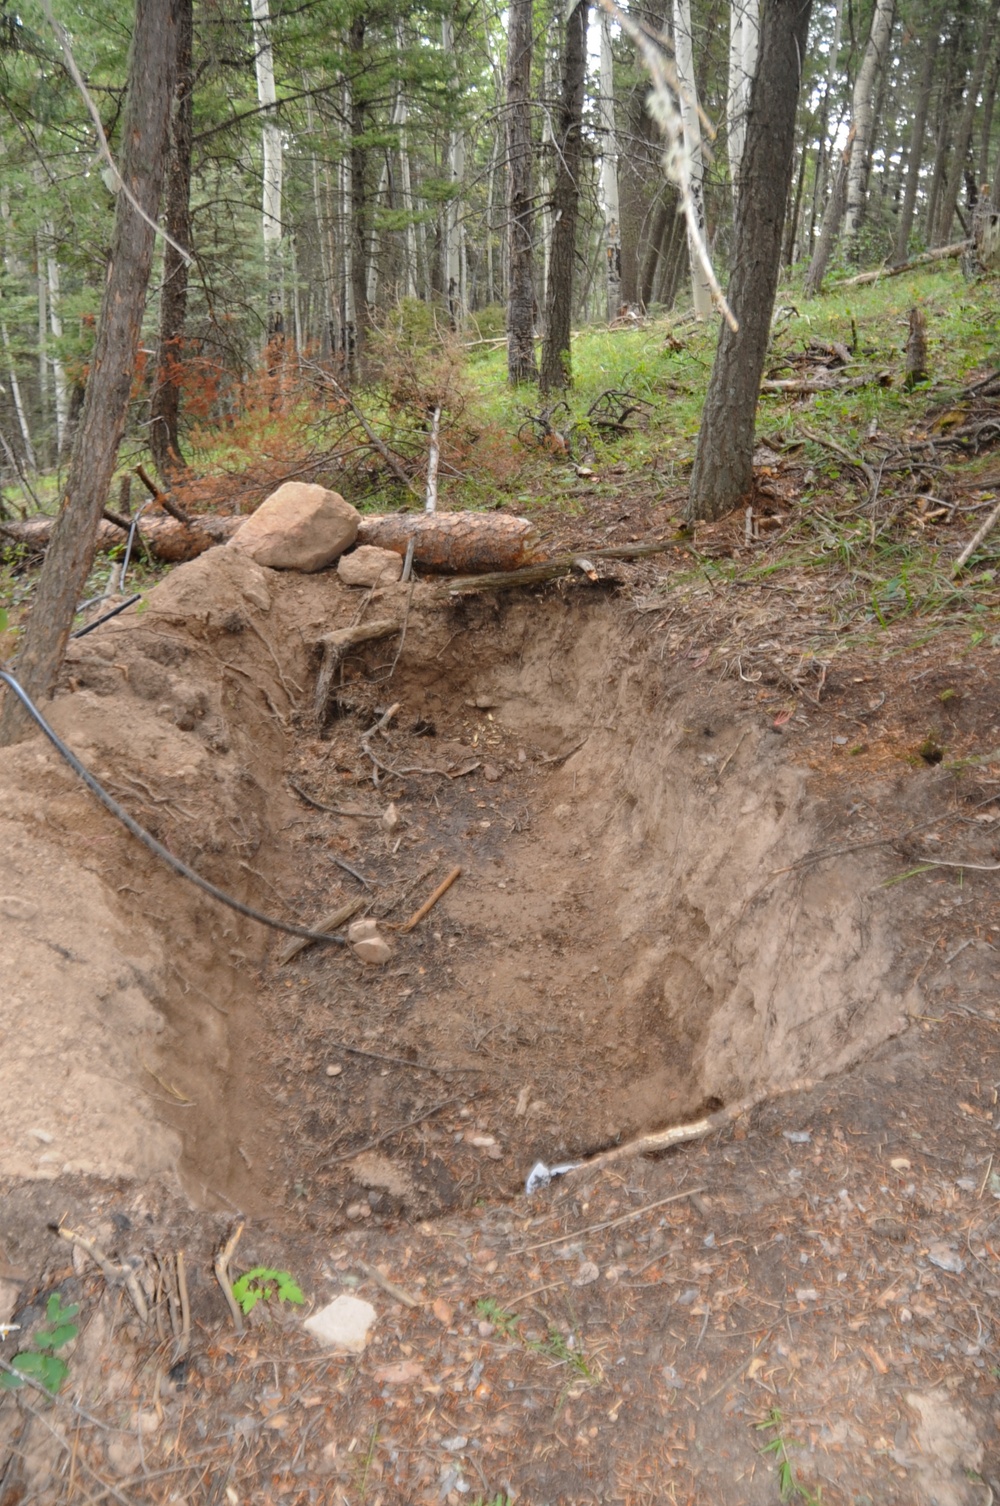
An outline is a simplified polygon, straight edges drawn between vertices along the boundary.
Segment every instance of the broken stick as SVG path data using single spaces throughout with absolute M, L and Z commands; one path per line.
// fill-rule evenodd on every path
M 462 872 L 461 866 L 456 866 L 439 885 L 430 896 L 399 929 L 400 934 L 406 934 L 413 930 L 430 911 L 460 876 Z
M 236 1333 L 241 1335 L 244 1331 L 243 1315 L 234 1295 L 229 1274 L 229 1265 L 245 1226 L 241 1221 L 236 1226 L 225 1245 L 218 1253 L 214 1262 L 214 1271 L 232 1316 Z
M 364 896 L 357 896 L 323 916 L 316 929 L 323 932 L 334 931 L 353 916 L 363 907 L 366 902 Z M 281 966 L 286 965 L 301 952 L 313 944 L 310 939 L 297 937 L 289 941 L 279 954 L 278 961 Z
M 956 576 L 962 571 L 974 552 L 985 539 L 1000 519 L 1000 504 L 999 502 L 962 551 L 955 563 L 952 576 Z
M 321 729 L 325 725 L 329 712 L 329 705 L 332 698 L 334 678 L 348 650 L 359 644 L 387 637 L 399 630 L 399 622 L 395 619 L 383 619 L 374 622 L 337 630 L 323 636 L 319 641 L 323 654 L 314 700 L 314 715 Z

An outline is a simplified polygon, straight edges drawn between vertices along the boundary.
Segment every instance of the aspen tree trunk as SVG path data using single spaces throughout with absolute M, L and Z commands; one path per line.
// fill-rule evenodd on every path
M 690 0 L 673 0 L 675 62 L 681 98 L 684 144 L 690 170 L 690 191 L 699 231 L 705 241 L 704 174 L 701 129 L 694 66 Z M 699 319 L 707 319 L 714 313 L 711 289 L 689 235 L 689 254 L 694 314 Z
M 329 215 L 324 205 L 324 197 L 318 157 L 313 150 L 310 157 L 313 209 L 315 219 L 320 271 L 321 288 L 320 292 L 323 322 L 320 350 L 321 357 L 328 358 L 335 347 L 333 300 L 333 288 L 335 284 L 334 264 L 330 234 Z M 315 117 L 311 98 L 307 93 L 306 100 L 307 129 L 311 143 L 314 139 Z
M 554 220 L 547 292 L 547 316 L 539 383 L 543 392 L 565 388 L 571 384 L 570 339 L 576 253 L 576 230 L 578 217 L 589 0 L 577 0 L 566 19 L 561 95 L 556 134 L 557 163 L 553 204 Z
M 43 226 L 43 234 L 48 248 L 45 259 L 46 273 L 46 289 L 49 319 L 49 330 L 54 340 L 61 340 L 63 335 L 61 308 L 60 272 L 55 252 L 55 231 L 51 221 L 46 221 Z M 67 441 L 69 424 L 69 393 L 65 367 L 58 350 L 54 348 L 51 360 L 56 424 L 56 458 L 61 461 Z
M 398 147 L 401 203 L 407 217 L 404 235 L 404 263 L 401 284 L 404 296 L 411 299 L 417 297 L 417 249 L 409 151 L 407 138 L 408 110 L 405 92 L 401 87 L 399 97 L 399 128 Z M 401 22 L 396 29 L 397 49 L 402 56 L 404 42 L 403 28 Z
M 188 295 L 188 263 L 168 240 L 164 248 L 156 370 L 150 410 L 149 442 L 153 460 L 164 479 L 186 468 L 179 441 L 182 358 Z M 191 185 L 193 134 L 193 0 L 178 0 L 177 77 L 165 200 L 166 229 L 171 239 L 186 250 L 191 244 L 190 191 Z
M 464 238 L 464 226 L 461 213 L 461 197 L 465 174 L 465 135 L 460 126 L 453 126 L 449 132 L 448 151 L 448 179 L 451 195 L 447 203 L 445 217 L 445 238 L 444 283 L 449 317 L 453 328 L 459 327 L 467 315 L 467 298 Z M 446 56 L 454 58 L 453 28 L 450 16 L 442 18 L 442 49 Z M 457 96 L 458 85 L 456 77 L 454 88 Z
M 615 117 L 614 68 L 610 16 L 602 9 L 600 21 L 600 84 L 601 164 L 601 192 L 604 221 L 604 253 L 606 264 L 606 316 L 609 323 L 618 317 L 621 307 L 621 228 L 618 171 L 618 147 Z
M 532 0 L 510 0 L 506 87 L 507 225 L 509 286 L 507 308 L 508 383 L 513 386 L 538 380 L 534 346 L 535 302 L 533 244 L 532 149 L 530 107 L 532 48 Z
M 926 40 L 923 66 L 920 77 L 913 113 L 911 134 L 906 166 L 906 175 L 893 256 L 894 264 L 904 262 L 907 258 L 924 150 L 927 118 L 939 43 L 938 29 L 934 28 Z
M 262 118 L 263 169 L 262 174 L 262 229 L 267 297 L 267 338 L 283 334 L 282 224 L 283 156 L 280 126 L 273 113 L 277 103 L 269 0 L 251 0 L 258 102 L 265 112 Z
M 751 94 L 733 262 L 727 297 L 738 324 L 736 332 L 723 322 L 705 402 L 691 480 L 689 512 L 696 519 L 715 519 L 745 500 L 752 488 L 755 417 L 777 285 L 785 210 L 792 171 L 796 113 L 812 0 L 762 0 L 760 59 Z
M 836 0 L 833 37 L 827 67 L 817 135 L 818 145 L 808 238 L 808 252 L 812 254 L 820 211 L 825 199 L 833 146 L 829 138 L 830 108 L 837 76 L 842 35 L 844 0 Z
M 869 38 L 855 84 L 853 96 L 852 120 L 854 135 L 847 175 L 843 237 L 844 245 L 849 246 L 860 230 L 864 216 L 869 162 L 875 124 L 877 87 L 887 59 L 895 12 L 895 0 L 876 0 Z
M 16 674 L 31 698 L 39 701 L 54 689 L 74 616 L 94 554 L 97 530 L 106 501 L 127 411 L 154 248 L 154 229 L 135 209 L 126 194 L 119 191 L 107 274 L 82 414 L 74 440 L 65 494 L 38 582 L 16 664 Z M 177 0 L 136 0 L 120 166 L 122 179 L 147 216 L 157 214 L 168 146 L 170 119 L 176 76 Z M 34 726 L 11 694 L 6 695 L 0 719 L 0 746 L 21 739 Z
M 35 241 L 36 255 L 36 273 L 35 280 L 37 296 L 37 360 L 39 399 L 39 409 L 43 426 L 47 429 L 50 412 L 50 366 L 48 354 L 48 308 L 47 283 L 44 268 L 44 258 L 40 234 L 36 233 Z
M 15 359 L 12 351 L 8 327 L 5 321 L 0 321 L 0 340 L 3 346 L 11 395 L 22 441 L 25 459 L 30 470 L 38 468 L 25 406 L 23 401 Z M 24 282 L 23 269 L 17 263 L 10 253 L 8 232 L 11 219 L 9 197 L 5 189 L 0 188 L 0 224 L 3 228 L 3 265 L 11 281 Z
M 351 158 L 348 143 L 344 142 L 338 166 L 338 214 L 340 269 L 339 309 L 340 313 L 340 346 L 345 376 L 350 380 L 355 373 L 357 350 L 357 324 L 355 300 L 354 253 Z M 345 76 L 342 82 L 342 118 L 346 124 L 353 119 L 352 92 L 350 82 Z
M 555 128 L 557 110 L 558 78 L 557 65 L 560 37 L 559 0 L 548 0 L 552 12 L 546 28 L 543 45 L 543 116 L 540 193 L 542 205 L 541 233 L 542 245 L 541 309 L 547 314 L 550 292 L 550 264 L 555 215 L 554 202 L 554 171 L 557 159 Z
M 727 139 L 731 183 L 735 202 L 738 196 L 740 168 L 744 149 L 747 113 L 752 82 L 756 68 L 759 45 L 759 0 L 730 0 L 730 37 L 727 109 Z

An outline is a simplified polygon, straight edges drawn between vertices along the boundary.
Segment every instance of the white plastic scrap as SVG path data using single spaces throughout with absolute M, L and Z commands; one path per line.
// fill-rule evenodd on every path
M 532 1168 L 526 1180 L 525 1191 L 529 1197 L 536 1191 L 548 1186 L 555 1179 L 579 1168 L 584 1163 L 563 1163 L 550 1167 L 542 1162 L 537 1162 Z

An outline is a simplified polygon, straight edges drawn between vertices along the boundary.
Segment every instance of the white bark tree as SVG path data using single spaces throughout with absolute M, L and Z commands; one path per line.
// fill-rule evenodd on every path
M 460 125 L 456 122 L 449 131 L 447 171 L 451 195 L 446 206 L 444 246 L 445 254 L 445 288 L 449 313 L 452 324 L 457 327 L 464 321 L 467 313 L 467 296 L 464 233 L 464 225 L 461 212 L 461 197 L 465 176 L 465 137 Z M 454 42 L 451 18 L 446 16 L 442 20 L 442 51 L 451 59 L 454 55 Z M 455 77 L 455 91 L 457 96 L 459 82 Z
M 273 112 L 277 102 L 269 0 L 251 0 L 258 102 L 264 112 L 262 119 L 262 230 L 268 310 L 267 325 L 269 337 L 283 331 L 282 223 L 283 155 L 281 128 Z
M 46 270 L 46 287 L 49 321 L 49 331 L 54 340 L 61 340 L 63 335 L 61 299 L 60 271 L 55 252 L 55 231 L 52 222 L 46 221 L 42 228 L 46 244 L 45 266 Z M 63 455 L 68 435 L 69 407 L 68 385 L 65 366 L 57 350 L 53 350 L 50 362 L 53 378 L 53 389 L 56 424 L 56 449 L 58 457 Z
M 895 0 L 876 0 L 868 42 L 856 80 L 853 95 L 852 122 L 855 131 L 847 175 L 845 220 L 842 233 L 844 247 L 848 246 L 858 233 L 864 216 L 868 169 L 875 121 L 877 81 L 887 59 L 895 11 Z
M 618 317 L 621 306 L 621 237 L 618 169 L 618 147 L 615 118 L 614 67 L 610 16 L 602 10 L 600 21 L 600 97 L 601 147 L 601 194 L 604 223 L 604 248 L 606 263 L 607 317 L 609 322 Z
M 734 198 L 738 196 L 741 166 L 745 145 L 747 117 L 751 87 L 756 70 L 759 47 L 759 0 L 730 0 L 730 42 L 727 110 L 727 134 L 729 165 Z
M 683 123 L 684 151 L 689 162 L 690 190 L 698 230 L 705 241 L 704 174 L 701 127 L 694 71 L 692 30 L 690 0 L 673 0 L 675 60 Z M 693 243 L 692 233 L 689 227 L 688 239 L 694 313 L 699 320 L 709 318 L 714 310 L 711 287 Z

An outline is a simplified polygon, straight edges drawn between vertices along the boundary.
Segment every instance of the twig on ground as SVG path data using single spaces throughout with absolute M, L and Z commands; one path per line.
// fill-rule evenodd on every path
M 101 1270 L 109 1284 L 116 1286 L 124 1283 L 141 1323 L 146 1324 L 149 1316 L 148 1307 L 145 1297 L 134 1271 L 127 1264 L 116 1265 L 91 1239 L 79 1232 L 60 1225 L 56 1229 L 57 1235 L 83 1250 Z
M 314 697 L 314 714 L 317 722 L 321 728 L 325 725 L 333 692 L 334 678 L 348 650 L 356 645 L 390 636 L 400 629 L 397 619 L 383 619 L 365 625 L 359 622 L 347 628 L 337 630 L 323 636 L 319 641 L 323 655 Z
M 878 482 L 874 471 L 871 466 L 860 457 L 854 455 L 836 441 L 813 431 L 800 423 L 799 432 L 807 439 L 838 454 L 853 467 L 863 472 L 869 484 L 871 492 L 870 500 L 874 498 L 878 487 Z
M 310 795 L 292 780 L 288 779 L 287 784 L 305 803 L 313 808 L 323 812 L 358 819 L 378 820 L 381 816 L 379 812 L 366 811 L 348 807 L 332 806 L 319 801 Z
M 424 903 L 399 928 L 399 934 L 406 934 L 412 931 L 431 910 L 460 876 L 462 872 L 461 866 L 456 866 L 438 886 Z
M 332 860 L 335 864 L 352 877 L 363 885 L 363 887 L 371 893 L 374 892 L 372 884 L 356 869 L 350 865 L 344 860 L 334 855 L 331 855 Z
M 481 1073 L 487 1069 L 479 1067 L 439 1066 L 419 1063 L 358 1047 L 341 1042 L 327 1041 L 330 1050 L 338 1050 L 417 1071 L 429 1072 L 438 1075 L 447 1075 L 451 1073 Z
M 216 1256 L 214 1263 L 215 1274 L 232 1316 L 236 1333 L 241 1335 L 244 1331 L 243 1314 L 234 1296 L 229 1274 L 229 1264 L 245 1227 L 241 1220 L 236 1226 L 226 1243 Z
M 411 1119 L 384 1132 L 361 1146 L 339 1155 L 324 1163 L 320 1169 L 326 1169 L 344 1162 L 353 1160 L 363 1153 L 376 1148 L 383 1143 L 408 1129 L 412 1128 L 443 1111 L 454 1104 L 463 1101 L 461 1097 L 453 1097 L 441 1102 Z
M 579 1229 L 575 1229 L 519 1248 L 509 1253 L 518 1256 L 571 1240 L 577 1240 L 587 1235 L 615 1227 L 645 1213 L 651 1212 L 676 1201 L 693 1196 L 708 1190 L 703 1186 L 680 1191 L 662 1199 L 632 1210 L 618 1217 Z M 593 1167 L 597 1162 L 593 1160 L 582 1165 L 589 1169 Z
M 364 896 L 356 896 L 341 906 L 325 915 L 320 923 L 319 929 L 326 931 L 335 929 L 353 917 L 365 904 Z M 286 945 L 278 955 L 278 964 L 284 966 L 313 943 L 307 938 L 295 938 Z
M 360 1269 L 392 1297 L 410 1309 L 418 1309 L 423 1305 L 421 1301 L 410 1294 L 383 1275 L 376 1266 L 359 1259 L 355 1262 Z
M 998 503 L 962 551 L 957 559 L 953 568 L 953 576 L 957 576 L 964 568 L 975 551 L 1000 520 L 1000 503 Z
M 173 1360 L 175 1364 L 188 1353 L 190 1346 L 191 1319 L 190 1304 L 187 1282 L 185 1256 L 183 1249 L 178 1249 L 175 1260 L 179 1306 L 180 1306 L 181 1328 L 180 1338 L 174 1349 Z

